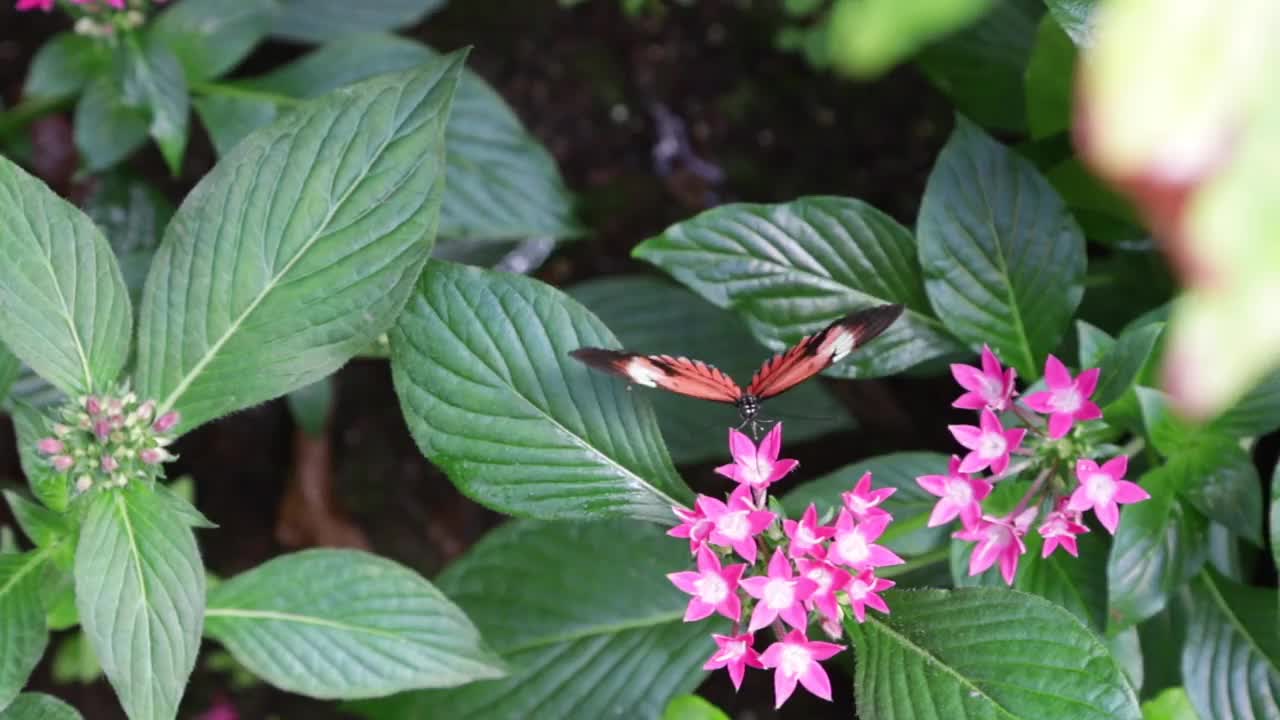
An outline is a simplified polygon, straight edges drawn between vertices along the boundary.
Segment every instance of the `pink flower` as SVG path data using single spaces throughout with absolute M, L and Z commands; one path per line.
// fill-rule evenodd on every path
M 700 620 L 716 612 L 736 622 L 741 618 L 741 602 L 736 590 L 746 565 L 740 564 L 722 567 L 718 556 L 707 547 L 699 549 L 697 562 L 698 570 L 667 574 L 668 579 L 682 591 L 692 595 L 684 617 L 684 623 Z
M 773 643 L 759 658 L 765 668 L 775 669 L 775 708 L 780 707 L 792 694 L 798 682 L 815 695 L 826 700 L 831 701 L 831 689 L 829 679 L 820 662 L 829 658 L 843 650 L 845 646 L 819 641 L 809 641 L 802 630 L 796 629 L 787 634 L 781 641 Z
M 859 624 L 865 621 L 865 608 L 870 607 L 886 614 L 890 614 L 890 609 L 878 593 L 894 587 L 896 583 L 888 579 L 877 578 L 872 570 L 866 570 L 851 578 L 846 587 L 852 611 Z
M 787 553 L 793 558 L 797 558 L 810 554 L 821 547 L 821 544 L 835 534 L 835 528 L 818 525 L 816 507 L 811 503 L 803 514 L 799 522 L 789 519 L 783 519 L 784 532 L 791 542 Z
M 174 411 L 170 411 L 160 416 L 153 425 L 153 430 L 158 433 L 166 433 L 173 429 L 180 421 L 180 416 L 178 412 Z
M 64 451 L 65 447 L 63 442 L 53 437 L 47 437 L 38 441 L 37 445 L 37 449 L 41 454 L 48 455 L 55 455 Z
M 807 607 L 816 609 L 827 619 L 838 623 L 841 617 L 835 593 L 845 587 L 850 578 L 849 573 L 825 560 L 802 558 L 797 561 L 797 568 L 802 576 L 812 580 L 816 586 L 814 591 L 805 602 Z
M 986 571 L 998 560 L 1002 575 L 1007 585 L 1012 585 L 1020 556 L 1027 551 L 1022 539 L 1038 511 L 1033 507 L 1025 510 L 1018 517 L 1007 516 L 999 518 L 984 515 L 977 525 L 954 534 L 955 538 L 977 542 L 970 558 L 969 576 L 974 576 Z
M 712 497 L 702 496 L 697 500 L 698 508 L 712 525 L 709 540 L 712 544 L 730 547 L 750 564 L 754 564 L 757 556 L 757 545 L 755 537 L 772 523 L 776 517 L 775 513 L 757 509 L 751 502 L 751 487 L 741 484 L 731 495 L 728 505 Z
M 730 450 L 735 463 L 719 466 L 715 472 L 758 490 L 765 488 L 785 476 L 798 466 L 798 461 L 791 459 L 778 459 L 781 447 L 782 423 L 778 422 L 765 437 L 758 447 L 744 434 L 736 430 L 730 430 Z
M 961 461 L 954 454 L 949 461 L 948 475 L 928 475 L 919 477 L 915 480 L 921 487 L 931 494 L 941 498 L 935 506 L 928 521 L 928 527 L 934 527 L 948 523 L 959 515 L 966 529 L 977 523 L 981 516 L 981 502 L 992 492 L 992 484 L 986 481 L 974 478 L 960 471 Z
M 1067 510 L 1068 500 L 1064 497 L 1058 504 L 1058 508 L 1049 513 L 1044 523 L 1037 529 L 1044 541 L 1042 552 L 1042 557 L 1047 557 L 1059 546 L 1073 557 L 1078 557 L 1076 536 L 1088 532 L 1088 527 L 1082 523 L 1080 513 Z
M 667 531 L 668 536 L 689 539 L 691 554 L 695 554 L 706 543 L 712 528 L 712 522 L 706 518 L 696 502 L 693 510 L 677 506 L 672 507 L 674 513 L 681 523 Z M 699 495 L 698 500 L 705 496 Z
M 891 487 L 886 487 L 874 490 L 871 489 L 872 475 L 869 471 L 862 475 L 853 490 L 842 493 L 843 504 L 858 521 L 864 520 L 875 514 L 889 514 L 878 506 L 896 492 L 897 488 Z
M 1045 380 L 1049 390 L 1033 393 L 1025 398 L 1026 405 L 1035 411 L 1049 415 L 1049 437 L 1055 439 L 1065 436 L 1075 423 L 1102 418 L 1102 412 L 1097 405 L 1088 399 L 1095 391 L 1100 371 L 1096 368 L 1083 371 L 1073 380 L 1068 370 L 1052 353 L 1047 359 L 1045 369 Z
M 717 644 L 718 649 L 702 668 L 706 670 L 713 670 L 727 667 L 735 689 L 740 688 L 746 667 L 762 668 L 758 653 L 753 649 L 754 637 L 750 632 L 742 635 L 732 636 L 713 634 L 713 638 Z
M 954 364 L 950 366 L 953 377 L 967 391 L 954 401 L 952 407 L 975 410 L 988 409 L 998 412 L 1008 409 L 1014 390 L 1016 371 L 1012 368 L 1002 369 L 999 360 L 985 343 L 981 355 L 982 369 L 962 364 Z
M 70 456 L 66 455 L 57 455 L 52 458 L 53 467 L 60 472 L 65 472 L 71 468 L 75 463 L 74 459 Z
M 859 571 L 881 566 L 903 564 L 903 560 L 889 549 L 873 543 L 880 537 L 891 520 L 888 515 L 873 516 L 861 522 L 855 522 L 851 513 L 842 509 L 837 519 L 835 537 L 828 551 L 827 560 L 848 566 Z
M 54 6 L 55 0 L 17 0 L 16 6 L 16 10 L 20 12 L 39 9 L 45 12 L 50 12 Z
M 142 450 L 138 453 L 138 457 L 143 463 L 151 465 L 156 465 L 176 459 L 177 458 L 162 448 L 148 448 Z
M 1123 479 L 1127 469 L 1128 456 L 1120 455 L 1099 466 L 1095 461 L 1085 458 L 1078 459 L 1076 471 L 1080 484 L 1070 497 L 1067 507 L 1069 511 L 1080 512 L 1092 508 L 1101 523 L 1113 535 L 1119 520 L 1118 504 L 1130 504 L 1149 499 L 1150 495 L 1138 485 Z
M 753 632 L 769 624 L 779 617 L 794 628 L 804 629 L 807 625 L 807 616 L 804 603 L 816 589 L 816 583 L 806 577 L 794 578 L 791 565 L 780 549 L 775 551 L 769 563 L 767 576 L 747 577 L 740 582 L 745 592 L 758 599 L 747 630 Z
M 1025 427 L 1005 430 L 998 417 L 991 410 L 983 409 L 980 418 L 980 427 L 969 425 L 950 425 L 949 429 L 957 441 L 971 451 L 965 457 L 959 467 L 959 472 L 970 473 L 980 471 L 989 467 L 994 474 L 999 475 L 1008 467 L 1011 452 L 1020 445 L 1026 432 Z

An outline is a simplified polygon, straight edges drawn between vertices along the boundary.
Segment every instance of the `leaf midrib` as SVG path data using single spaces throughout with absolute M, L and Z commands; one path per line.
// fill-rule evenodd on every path
M 394 640 L 402 642 L 407 640 L 404 636 L 376 628 L 334 620 L 313 615 L 267 610 L 258 610 L 230 607 L 208 607 L 205 612 L 205 618 L 215 617 L 270 620 L 322 627 L 354 633 L 360 633 Z
M 51 552 L 51 548 L 57 546 L 56 544 L 48 548 L 41 548 L 31 553 L 30 557 L 27 562 L 22 565 L 19 570 L 2 585 L 0 585 L 0 599 L 2 599 L 11 592 L 26 575 L 43 563 L 47 555 Z

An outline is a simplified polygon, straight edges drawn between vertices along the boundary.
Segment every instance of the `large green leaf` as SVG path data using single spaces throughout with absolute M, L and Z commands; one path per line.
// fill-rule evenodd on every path
M 0 341 L 44 378 L 69 395 L 104 389 L 116 379 L 128 355 L 132 320 L 128 295 L 119 269 L 105 238 L 86 216 L 8 160 L 0 157 L 0 244 L 0 309 L 6 320 L 0 324 Z
M 1139 483 L 1152 497 L 1147 500 L 1124 507 L 1114 540 L 1107 570 L 1111 620 L 1115 628 L 1120 629 L 1149 618 L 1166 606 L 1170 595 L 1201 570 L 1207 557 L 1207 520 L 1177 497 L 1177 491 L 1184 483 L 1179 468 L 1164 465 L 1143 475 Z
M 1029 532 L 1025 539 L 1028 552 L 1022 559 L 1015 581 L 1015 588 L 1043 597 L 1068 610 L 1101 636 L 1106 630 L 1108 601 L 1107 568 L 1108 549 L 1107 536 L 1097 528 L 1077 538 L 1079 557 L 1073 557 L 1058 547 L 1048 558 L 1041 557 L 1043 538 L 1036 532 Z
M 1164 330 L 1164 323 L 1152 323 L 1135 328 L 1127 329 L 1116 338 L 1115 344 L 1102 355 L 1096 366 L 1102 370 L 1092 400 L 1103 408 L 1118 400 L 1130 390 L 1150 360 L 1157 343 Z
M 1093 12 L 1099 0 L 1045 0 L 1050 13 L 1077 46 L 1086 47 L 1092 45 L 1092 35 L 1094 31 L 1094 23 Z
M 917 0 L 910 2 L 895 0 L 837 0 L 831 12 L 828 45 L 834 63 L 847 71 L 861 75 L 881 73 L 928 43 L 976 20 L 993 4 L 993 0 Z
M 1209 423 L 1211 429 L 1233 436 L 1254 436 L 1266 434 L 1280 428 L 1280 371 L 1274 371 L 1266 375 L 1233 405 Z
M 20 377 L 22 369 L 22 362 L 14 355 L 0 342 L 0 403 L 4 402 L 9 396 L 10 391 L 16 380 Z
M 71 32 L 64 32 L 54 36 L 45 42 L 33 57 L 23 89 L 23 96 L 27 99 L 52 99 L 70 97 L 80 92 L 92 79 L 110 66 L 111 53 L 106 43 L 97 39 Z
M 151 33 L 167 45 L 180 61 L 188 82 L 196 82 L 221 76 L 236 66 L 265 38 L 278 4 L 277 0 L 183 0 L 159 13 L 151 27 Z
M 650 276 L 612 276 L 571 287 L 567 292 L 594 313 L 615 333 L 623 346 L 634 351 L 692 357 L 712 364 L 744 384 L 768 355 L 751 336 L 739 318 L 704 301 L 686 289 Z M 674 462 L 682 464 L 728 458 L 726 427 L 739 424 L 738 415 L 731 407 L 662 392 L 648 393 Z M 848 428 L 853 424 L 845 408 L 816 382 L 805 384 L 766 404 L 768 417 L 785 421 L 784 441 L 789 444 L 812 439 L 833 431 Z M 679 308 L 681 322 L 671 323 L 672 308 Z
M 930 452 L 901 452 L 877 456 L 853 463 L 798 486 L 781 499 L 790 517 L 798 517 L 810 503 L 814 503 L 821 516 L 838 510 L 842 506 L 841 493 L 852 490 L 864 472 L 871 472 L 873 487 L 893 487 L 898 489 L 880 506 L 895 517 L 880 540 L 902 554 L 917 555 L 939 547 L 947 540 L 947 527 L 926 528 L 927 519 L 938 498 L 926 492 L 915 480 L 920 475 L 945 474 L 948 466 L 948 455 Z
M 312 43 L 322 43 L 355 33 L 392 30 L 416 23 L 444 6 L 446 0 L 380 0 L 368 3 L 352 3 L 345 0 L 281 0 L 279 12 L 272 27 L 273 34 L 288 39 Z
M 544 235 L 558 238 L 578 234 L 581 230 L 573 216 L 572 199 L 550 154 L 526 129 L 508 105 L 480 76 L 465 69 L 460 79 L 446 134 L 448 149 L 448 182 L 442 207 L 439 232 L 442 238 L 463 238 L 488 241 Z M 404 38 L 371 33 L 346 39 L 325 46 L 269 74 L 247 82 L 244 88 L 259 95 L 239 100 L 243 119 L 263 111 L 259 101 L 266 97 L 311 98 L 377 74 L 400 70 L 434 60 L 439 55 L 426 45 Z
M 987 342 L 1026 379 L 1038 377 L 1046 354 L 1055 349 L 1081 301 L 1086 260 L 1083 234 L 1052 187 L 1031 164 L 960 117 L 956 127 L 931 172 L 920 211 L 917 229 L 927 292 L 937 314 L 951 331 L 975 348 Z
M 23 693 L 16 698 L 12 704 L 0 712 L 0 720 L 81 720 L 82 716 L 77 710 L 63 701 L 53 696 L 40 693 Z
M 1280 643 L 1279 600 L 1276 589 L 1249 587 L 1231 581 L 1207 570 L 1190 585 L 1190 612 L 1187 641 L 1182 651 L 1182 676 L 1190 701 L 1204 720 L 1230 720 L 1236 718 L 1280 718 Z
M 205 603 L 205 573 L 191 528 L 149 488 L 133 483 L 121 490 L 99 491 L 90 499 L 76 554 L 75 571 L 76 604 L 86 636 L 131 720 L 174 719 L 199 648 Z
M 671 227 L 636 247 L 632 255 L 658 266 L 713 303 L 743 314 L 752 332 L 771 349 L 779 350 L 851 310 L 887 303 L 902 303 L 908 310 L 865 352 L 856 352 L 829 372 L 842 377 L 889 375 L 941 356 L 965 352 L 963 347 L 943 327 L 930 310 L 911 233 L 893 219 L 859 200 L 834 197 L 810 197 L 779 205 L 732 204 L 711 210 Z
M 530 278 L 433 261 L 428 265 L 416 292 L 390 334 L 393 378 L 410 431 L 426 457 L 442 468 L 463 492 L 487 506 L 512 514 L 548 518 L 581 519 L 587 516 L 621 514 L 670 522 L 672 505 L 691 501 L 691 494 L 672 467 L 651 408 L 619 379 L 593 372 L 567 354 L 581 346 L 617 346 L 612 334 L 596 317 L 561 292 Z
M 237 661 L 278 688 L 318 698 L 352 698 L 377 697 L 408 689 L 453 686 L 504 675 L 501 661 L 488 650 L 468 618 L 432 585 L 416 573 L 389 560 L 358 551 L 316 549 L 279 557 L 218 585 L 209 594 L 205 633 L 228 647 Z
M 432 247 L 443 182 L 444 125 L 464 54 L 454 54 L 420 69 L 374 79 L 307 104 L 240 143 L 187 197 L 168 228 L 148 278 L 141 311 L 137 376 L 142 396 L 159 399 L 159 411 L 181 410 L 183 429 L 278 396 L 330 374 L 384 332 L 402 308 Z
M 1179 491 L 1195 508 L 1208 518 L 1219 523 L 1235 535 L 1261 547 L 1263 543 L 1263 510 L 1262 483 L 1251 457 L 1233 440 L 1219 439 L 1207 434 L 1202 440 L 1170 456 L 1167 465 L 1169 471 L 1179 473 Z
M 20 463 L 33 495 L 50 508 L 60 513 L 66 510 L 70 501 L 71 492 L 69 476 L 55 472 L 48 459 L 37 452 L 37 444 L 39 440 L 52 434 L 50 421 L 37 409 L 22 401 L 15 401 L 12 405 L 11 416 L 14 426 Z
M 41 548 L 50 547 L 69 534 L 72 528 L 67 515 L 50 510 L 13 491 L 7 489 L 0 492 L 6 501 L 15 520 L 26 536 L 32 543 Z
M 156 142 L 171 172 L 176 176 L 180 170 L 188 136 L 189 112 L 189 95 L 182 65 L 163 38 L 147 37 L 141 39 L 127 38 L 122 46 L 122 53 L 117 59 L 120 63 L 122 100 L 126 106 L 144 110 L 149 120 L 148 132 Z
M 40 594 L 42 572 L 47 556 L 43 550 L 17 554 L 0 554 L 0 627 L 5 629 L 0 635 L 0 708 L 7 706 L 19 693 L 26 684 L 29 676 L 41 659 L 48 641 L 48 636 Z
M 846 623 L 857 650 L 855 685 L 859 718 L 964 720 L 968 718 L 1118 720 L 1141 717 L 1135 693 L 1101 639 L 1070 613 L 1036 596 L 1011 590 L 982 588 L 957 590 L 889 591 L 884 598 L 893 611 L 890 615 L 871 614 L 866 624 Z
M 1024 131 L 1027 123 L 1026 103 L 1022 102 L 1024 91 L 1024 76 L 1036 37 L 1036 18 L 1043 10 L 1040 0 L 996 0 L 993 7 L 979 21 L 944 38 L 921 51 L 916 59 L 925 74 L 954 104 L 957 110 L 984 126 L 1009 131 Z
M 727 631 L 727 622 L 681 623 L 688 598 L 670 585 L 664 574 L 688 567 L 688 544 L 667 538 L 656 528 L 643 523 L 617 520 L 592 523 L 551 523 L 515 521 L 489 534 L 437 579 L 438 587 L 462 607 L 512 668 L 508 677 L 448 690 L 418 692 L 371 705 L 367 716 L 388 720 L 430 717 L 499 720 L 531 718 L 656 718 L 671 697 L 693 690 L 705 674 L 699 668 L 715 649 L 709 633 Z
M 1047 14 L 1041 20 L 1035 36 L 1035 44 L 1026 68 L 1025 80 L 1027 125 L 1032 138 L 1039 139 L 1050 137 L 1070 130 L 1074 73 L 1076 58 L 1075 46 L 1057 22 Z

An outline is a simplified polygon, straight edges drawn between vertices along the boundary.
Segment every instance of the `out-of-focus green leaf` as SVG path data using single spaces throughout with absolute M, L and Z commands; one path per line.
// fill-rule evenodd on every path
M 69 97 L 78 93 L 94 78 L 104 73 L 110 65 L 111 53 L 105 42 L 72 32 L 64 32 L 54 36 L 43 44 L 33 57 L 23 89 L 23 96 L 27 99 L 52 99 Z
M 1172 687 L 1165 690 L 1151 700 L 1143 703 L 1142 707 L 1144 720 L 1201 720 L 1184 688 L 1180 687 Z
M 286 399 L 291 415 L 298 426 L 309 435 L 316 437 L 323 436 L 333 409 L 334 398 L 333 377 L 327 377 L 287 394 Z
M 82 720 L 80 713 L 74 708 L 63 701 L 53 696 L 41 693 L 22 693 L 8 707 L 0 711 L 0 720 Z
M 708 701 L 696 695 L 684 695 L 671 700 L 663 712 L 660 720 L 732 720 L 725 712 Z
M 832 10 L 830 31 L 831 55 L 838 67 L 858 75 L 872 75 L 880 73 L 906 58 L 931 41 L 977 20 L 992 5 L 992 0 L 917 0 L 910 2 L 895 0 L 838 0 Z
M 1044 0 L 1051 15 L 1077 46 L 1087 47 L 1092 44 L 1092 38 L 1096 18 L 1092 15 L 1099 0 Z
M 0 635 L 0 708 L 5 707 L 17 697 L 41 658 L 48 641 L 48 631 L 44 622 L 44 613 L 40 597 L 40 581 L 47 557 L 45 550 L 37 550 L 32 552 L 0 555 L 0 627 L 5 629 Z
M 266 36 L 274 14 L 279 4 L 278 0 L 183 0 L 163 10 L 150 25 L 150 32 L 168 46 L 180 61 L 188 82 L 196 82 L 221 76 L 233 68 L 251 52 Z
M 156 142 L 171 172 L 175 175 L 179 174 L 187 141 L 189 117 L 189 95 L 182 65 L 163 39 L 147 37 L 140 42 L 130 39 L 123 43 L 121 91 L 123 101 L 126 106 L 143 110 L 149 119 L 148 133 Z
M 1280 716 L 1280 609 L 1280 599 L 1275 588 L 1259 588 L 1242 585 L 1226 579 L 1211 571 L 1205 571 L 1190 585 L 1190 613 L 1182 656 L 1182 675 L 1188 697 L 1201 718 L 1270 718 Z
M 125 283 L 135 308 L 140 304 L 143 286 L 162 233 L 173 214 L 174 208 L 167 198 L 156 188 L 142 179 L 119 173 L 109 173 L 96 177 L 96 183 L 83 203 L 82 209 L 104 233 L 118 260 Z
M 1115 345 L 1099 359 L 1097 366 L 1102 370 L 1092 400 L 1101 407 L 1105 407 L 1118 400 L 1130 390 L 1149 361 L 1164 328 L 1163 323 L 1154 323 L 1122 332 L 1116 339 Z
M 353 3 L 345 0 L 280 0 L 280 9 L 272 26 L 272 34 L 282 38 L 310 43 L 324 43 L 357 33 L 392 30 L 415 24 L 444 6 L 447 0 L 378 0 L 374 2 Z
M 206 94 L 193 99 L 193 105 L 197 114 L 208 133 L 218 155 L 225 156 L 246 136 L 256 129 L 270 124 L 282 111 L 282 103 L 273 98 L 266 98 L 249 95 L 221 94 Z
M 1045 138 L 1067 131 L 1070 126 L 1076 52 L 1071 40 L 1053 17 L 1046 15 L 1041 19 L 1025 76 L 1027 125 L 1032 138 Z
M 1271 499 L 1269 528 L 1270 532 L 1270 546 L 1273 562 L 1277 568 L 1280 568 L 1280 462 L 1273 471 L 1271 479 Z
M 62 640 L 55 652 L 51 668 L 51 674 L 55 682 L 66 685 L 71 683 L 89 684 L 98 680 L 103 675 L 101 666 L 88 643 L 82 631 L 77 631 Z

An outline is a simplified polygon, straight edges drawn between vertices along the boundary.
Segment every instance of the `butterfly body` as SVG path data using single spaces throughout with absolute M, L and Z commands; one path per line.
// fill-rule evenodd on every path
M 593 368 L 626 378 L 634 383 L 697 398 L 734 405 L 745 423 L 754 425 L 764 400 L 783 393 L 845 358 L 854 350 L 880 334 L 899 317 L 903 309 L 902 305 L 884 305 L 848 314 L 767 360 L 754 375 L 745 390 L 722 371 L 702 361 L 668 355 L 648 355 L 631 352 L 588 347 L 578 349 L 570 353 L 573 357 Z

